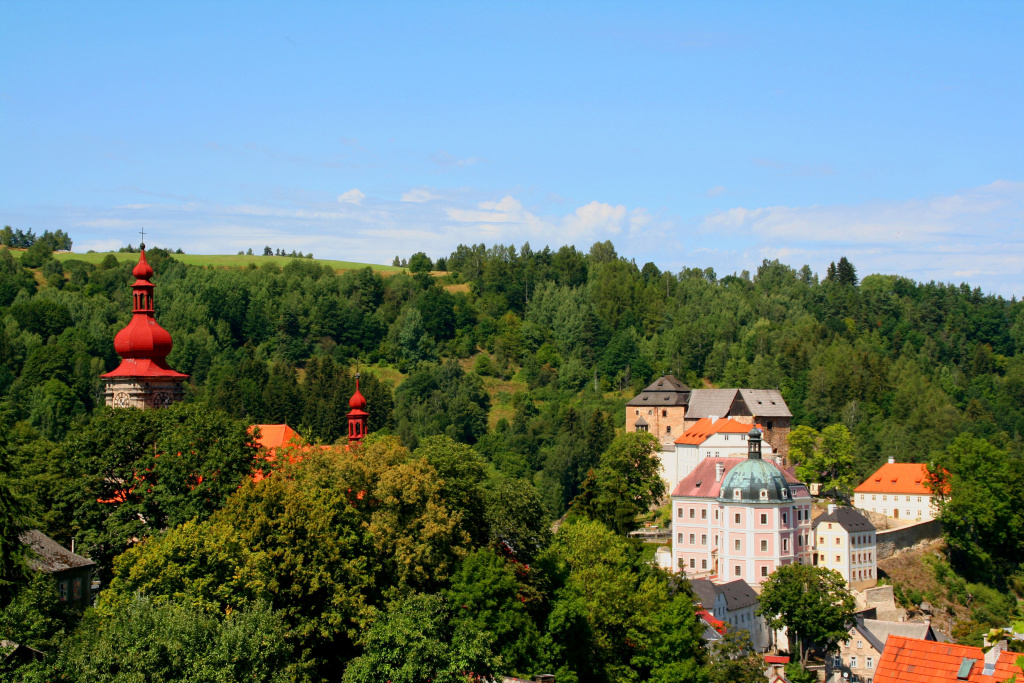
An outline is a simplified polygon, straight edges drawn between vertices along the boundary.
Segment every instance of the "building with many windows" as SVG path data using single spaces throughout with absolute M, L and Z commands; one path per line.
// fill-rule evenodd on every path
M 693 578 L 708 578 L 717 582 L 725 582 L 741 579 L 752 585 L 764 581 L 777 567 L 794 562 L 813 562 L 811 515 L 811 498 L 805 486 L 786 471 L 761 458 L 761 431 L 752 428 L 745 438 L 748 453 L 746 458 L 712 457 L 702 459 L 695 469 L 678 483 L 672 493 L 672 556 L 675 568 Z
M 857 590 L 877 585 L 877 551 L 876 530 L 873 524 L 856 509 L 829 504 L 828 513 L 818 516 L 813 523 L 816 554 L 814 560 L 815 565 L 825 567 L 839 572 L 850 586 Z
M 925 465 L 917 463 L 895 463 L 891 457 L 888 462 L 871 475 L 859 486 L 854 490 L 854 506 L 860 509 L 872 511 L 896 519 L 915 521 L 926 521 L 935 518 L 938 512 L 929 483 L 929 474 Z
M 721 418 L 713 416 L 697 421 L 674 441 L 674 451 L 666 449 L 661 452 L 662 476 L 669 491 L 684 477 L 695 469 L 700 460 L 711 457 L 747 458 L 747 446 L 746 439 L 752 425 L 730 418 Z M 770 452 L 771 446 L 762 439 L 762 453 Z

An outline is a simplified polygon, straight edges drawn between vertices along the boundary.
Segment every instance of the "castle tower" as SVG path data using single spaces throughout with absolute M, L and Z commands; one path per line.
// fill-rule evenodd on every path
M 356 379 L 356 390 L 349 402 L 350 410 L 348 414 L 348 435 L 349 445 L 354 448 L 359 446 L 366 434 L 368 415 L 366 411 L 367 403 L 359 389 L 359 382 L 360 376 L 358 372 L 355 377 Z
M 172 339 L 169 333 L 156 322 L 154 313 L 153 284 L 149 281 L 154 272 L 146 261 L 144 243 L 140 248 L 140 258 L 132 273 L 136 280 L 131 286 L 133 291 L 133 314 L 131 322 L 115 336 L 114 347 L 123 360 L 116 369 L 102 376 L 105 382 L 105 401 L 107 406 L 118 408 L 133 407 L 143 409 L 167 407 L 183 397 L 183 383 L 189 377 L 168 367 L 165 359 L 172 349 Z

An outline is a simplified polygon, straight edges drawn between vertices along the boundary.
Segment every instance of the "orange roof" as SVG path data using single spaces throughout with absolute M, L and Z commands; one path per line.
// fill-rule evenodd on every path
M 259 447 L 269 450 L 271 450 L 289 443 L 294 439 L 302 439 L 296 432 L 286 424 L 257 424 L 250 426 L 250 432 L 259 427 L 260 432 L 260 436 L 257 440 Z
M 933 491 L 928 487 L 929 475 L 925 465 L 916 463 L 886 463 L 854 490 L 861 493 L 902 493 L 924 495 L 931 495 Z
M 675 440 L 675 444 L 699 445 L 712 435 L 720 433 L 734 433 L 747 434 L 754 426 L 739 422 L 731 418 L 720 418 L 713 421 L 709 418 L 702 418 Z
M 1015 663 L 1019 654 L 1003 651 L 995 664 L 993 675 L 983 675 L 985 653 L 977 647 L 922 640 L 894 635 L 890 635 L 886 642 L 884 652 L 878 664 L 874 677 L 874 683 L 935 683 L 967 681 L 971 683 L 993 683 L 1006 680 L 1015 673 L 1020 678 L 1022 671 Z M 975 660 L 966 677 L 958 679 L 958 674 L 966 659 Z

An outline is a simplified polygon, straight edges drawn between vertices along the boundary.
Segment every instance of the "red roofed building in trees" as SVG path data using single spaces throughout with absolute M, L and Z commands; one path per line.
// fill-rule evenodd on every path
M 166 407 L 182 399 L 184 383 L 189 375 L 172 370 L 165 361 L 173 346 L 171 335 L 155 321 L 154 286 L 150 280 L 155 272 L 145 259 L 145 244 L 140 247 L 139 261 L 131 273 L 137 280 L 131 285 L 133 292 L 133 313 L 131 322 L 115 336 L 114 347 L 123 360 L 116 369 L 103 375 L 105 383 L 105 401 L 107 406 L 118 408 L 135 408 L 146 409 Z
M 931 485 L 931 476 L 925 464 L 915 463 L 896 463 L 891 457 L 888 462 L 871 475 L 859 486 L 854 490 L 854 507 L 879 513 L 891 518 L 918 521 L 932 520 L 939 513 Z

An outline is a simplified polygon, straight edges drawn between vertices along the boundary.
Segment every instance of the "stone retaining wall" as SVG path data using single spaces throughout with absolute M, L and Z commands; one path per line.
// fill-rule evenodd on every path
M 890 557 L 898 551 L 904 549 L 909 548 L 923 541 L 939 538 L 942 534 L 942 526 L 938 520 L 929 520 L 902 527 L 876 531 L 877 549 L 877 559 L 881 560 Z

